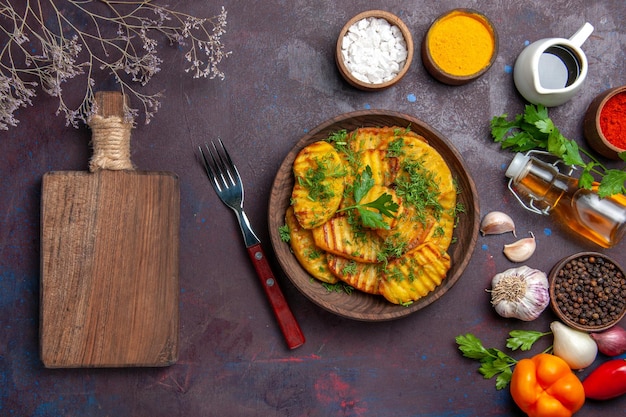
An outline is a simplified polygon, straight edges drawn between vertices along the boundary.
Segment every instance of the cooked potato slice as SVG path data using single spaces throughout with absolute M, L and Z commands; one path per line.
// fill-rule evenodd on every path
M 382 243 L 380 239 L 374 232 L 367 230 L 356 230 L 350 223 L 347 216 L 336 216 L 320 226 L 312 230 L 315 243 L 317 247 L 329 253 L 348 258 L 360 262 L 369 263 L 373 263 L 377 262 L 377 256 L 381 251 L 382 247 Z
M 450 209 L 443 209 L 437 214 L 436 219 L 434 213 L 429 213 L 425 216 L 417 215 L 415 206 L 408 204 L 402 205 L 402 210 L 396 218 L 396 222 L 394 227 L 388 230 L 384 229 L 377 229 L 376 232 L 380 237 L 394 247 L 398 247 L 402 245 L 407 252 L 428 241 L 434 243 L 443 251 L 447 250 L 451 243 L 455 224 L 455 217 L 454 208 Z M 439 202 L 442 207 L 450 207 L 456 205 L 456 193 L 449 192 L 439 196 Z
M 292 203 L 296 217 L 303 228 L 311 229 L 322 224 L 332 217 L 340 204 L 343 194 L 345 169 L 341 158 L 332 145 L 323 141 L 318 141 L 302 149 L 294 161 L 293 170 L 295 181 L 292 193 Z
M 366 263 L 362 263 L 339 256 L 328 254 L 327 259 L 329 268 L 336 277 L 347 284 L 358 290 L 371 294 L 379 294 L 379 285 L 380 273 L 378 264 Z
M 425 240 L 435 243 L 441 250 L 447 250 L 451 243 L 455 225 L 455 220 L 456 192 L 449 192 L 441 195 L 439 200 L 442 207 L 452 207 L 449 209 L 444 209 L 439 216 Z
M 368 166 L 371 168 L 373 181 L 377 185 L 383 185 L 388 186 L 393 183 L 399 169 L 399 165 L 398 158 L 394 157 L 387 157 L 387 150 L 374 149 L 376 150 L 365 150 L 358 155 L 359 160 L 358 164 L 360 173 Z
M 290 245 L 294 254 L 302 267 L 315 278 L 321 281 L 333 284 L 339 280 L 329 269 L 325 252 L 316 247 L 311 230 L 302 228 L 295 216 L 293 207 L 289 207 L 286 212 L 285 221 L 289 228 L 290 238 Z
M 416 216 L 416 208 L 411 205 L 402 205 L 395 220 L 394 226 L 389 229 L 377 229 L 376 233 L 391 246 L 396 247 L 403 247 L 405 253 L 424 243 L 432 234 L 432 229 L 437 223 L 433 216 L 427 216 L 424 222 Z
M 456 193 L 456 190 L 451 172 L 443 157 L 431 146 L 423 141 L 415 138 L 405 137 L 404 140 L 403 153 L 399 156 L 401 165 L 408 163 L 417 163 L 426 171 L 432 173 L 434 182 L 438 184 L 439 194 L 445 194 L 452 191 Z
M 385 269 L 380 284 L 380 293 L 389 301 L 396 304 L 406 304 L 417 300 L 425 296 L 441 284 L 451 266 L 450 258 L 447 252 L 443 252 L 434 244 L 427 242 L 401 257 L 389 263 Z
M 364 150 L 386 147 L 389 142 L 400 137 L 409 137 L 426 141 L 423 137 L 405 128 L 394 126 L 392 127 L 367 127 L 359 128 L 349 135 L 350 141 L 350 148 L 354 151 L 358 152 Z
M 355 130 L 350 137 L 350 148 L 354 151 L 358 152 L 363 150 L 374 149 L 378 148 L 383 141 L 385 139 L 393 135 L 393 128 L 389 127 L 364 127 Z

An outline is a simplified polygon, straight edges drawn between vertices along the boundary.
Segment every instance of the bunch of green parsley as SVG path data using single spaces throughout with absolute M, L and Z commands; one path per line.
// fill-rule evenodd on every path
M 480 365 L 478 371 L 486 379 L 490 379 L 496 376 L 496 389 L 500 390 L 506 387 L 510 383 L 514 367 L 519 361 L 498 348 L 486 348 L 481 340 L 471 333 L 466 334 L 457 336 L 455 339 L 459 349 L 465 357 L 479 361 Z M 529 351 L 535 342 L 544 336 L 552 334 L 549 332 L 544 332 L 528 330 L 514 330 L 509 333 L 510 338 L 507 339 L 506 347 L 514 351 L 519 349 L 523 351 Z M 551 346 L 543 352 L 548 353 L 553 347 Z
M 506 114 L 495 116 L 491 121 L 491 133 L 494 141 L 501 144 L 502 149 L 509 149 L 516 152 L 525 152 L 535 149 L 541 149 L 561 159 L 566 164 L 573 167 L 583 168 L 579 180 L 579 186 L 590 190 L 599 177 L 598 196 L 607 197 L 617 194 L 626 194 L 626 170 L 608 169 L 589 153 L 583 149 L 580 149 L 577 143 L 564 137 L 549 117 L 547 108 L 542 105 L 526 105 L 524 113 L 516 116 L 511 122 Z M 626 161 L 626 151 L 619 154 L 621 160 Z M 589 158 L 587 162 L 583 159 L 582 154 Z

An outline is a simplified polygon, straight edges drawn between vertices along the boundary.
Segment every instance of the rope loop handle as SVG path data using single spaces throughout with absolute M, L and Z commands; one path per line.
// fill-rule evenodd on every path
M 130 158 L 130 138 L 133 125 L 132 121 L 125 120 L 124 113 L 125 96 L 120 92 L 104 91 L 96 93 L 96 113 L 89 118 L 88 123 L 92 131 L 91 144 L 93 148 L 93 155 L 89 163 L 89 172 L 95 172 L 99 170 L 135 170 Z

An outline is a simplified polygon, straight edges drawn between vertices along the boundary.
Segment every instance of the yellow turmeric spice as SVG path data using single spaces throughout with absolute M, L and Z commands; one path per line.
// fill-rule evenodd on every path
M 433 60 L 444 72 L 456 76 L 467 76 L 477 73 L 488 65 L 494 53 L 495 41 L 493 29 L 489 23 L 481 15 L 460 11 L 453 11 L 434 24 L 431 28 L 428 35 L 428 47 Z

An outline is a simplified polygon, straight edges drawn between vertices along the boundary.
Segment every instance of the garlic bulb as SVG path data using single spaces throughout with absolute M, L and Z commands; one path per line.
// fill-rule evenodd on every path
M 558 321 L 554 321 L 550 325 L 554 338 L 553 347 L 554 355 L 560 357 L 567 362 L 571 369 L 577 370 L 585 368 L 593 363 L 596 358 L 598 349 L 596 343 L 588 333 L 571 328 Z
M 537 318 L 545 309 L 549 303 L 549 286 L 546 274 L 543 272 L 526 266 L 522 266 L 517 268 L 512 268 L 495 275 L 492 279 L 491 302 L 498 314 L 507 318 L 516 318 L 525 321 L 531 321 Z
M 500 234 L 509 232 L 513 232 L 513 235 L 516 236 L 515 231 L 515 226 L 513 221 L 510 216 L 502 212 L 498 211 L 492 211 L 485 215 L 481 222 L 480 229 L 481 235 Z
M 531 237 L 521 239 L 513 243 L 504 245 L 503 252 L 508 259 L 513 262 L 523 262 L 527 260 L 532 256 L 535 251 L 536 247 L 536 242 L 534 234 L 530 232 Z

